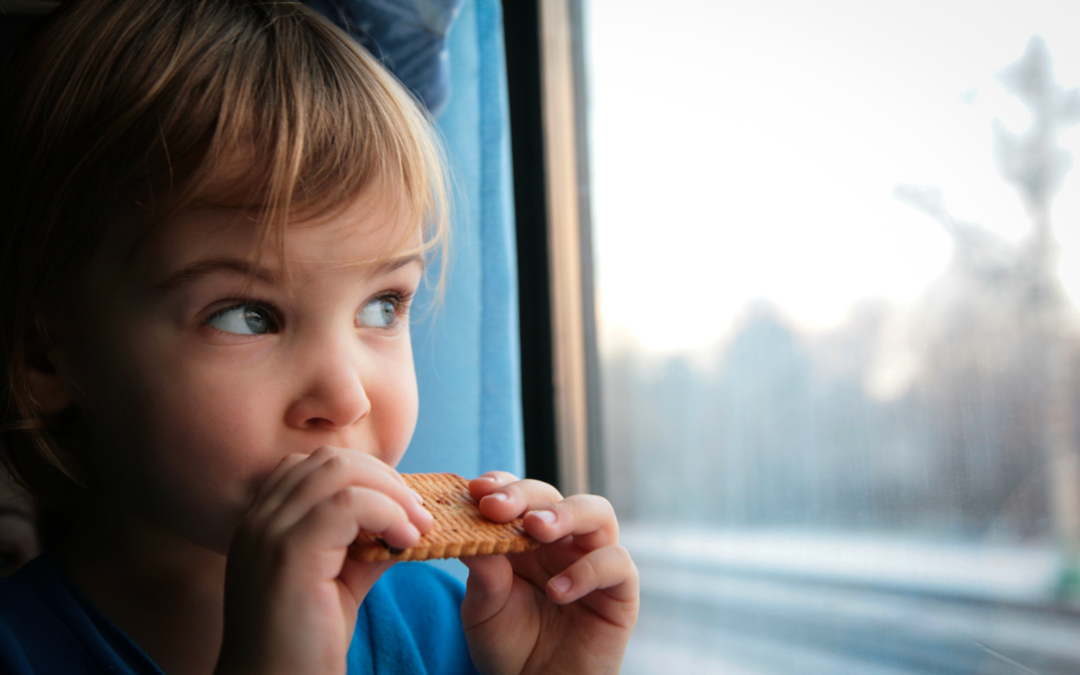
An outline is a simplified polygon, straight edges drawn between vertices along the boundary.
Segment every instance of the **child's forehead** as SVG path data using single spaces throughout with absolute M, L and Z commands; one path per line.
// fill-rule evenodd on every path
M 282 270 L 313 264 L 340 266 L 383 266 L 399 259 L 412 257 L 422 249 L 422 230 L 402 200 L 377 194 L 363 195 L 346 204 L 312 213 L 303 213 L 289 220 L 283 232 L 276 233 L 258 210 L 228 205 L 196 204 L 180 211 L 160 224 L 146 248 L 145 263 L 153 275 L 203 259 L 224 259 L 247 260 L 269 269 Z

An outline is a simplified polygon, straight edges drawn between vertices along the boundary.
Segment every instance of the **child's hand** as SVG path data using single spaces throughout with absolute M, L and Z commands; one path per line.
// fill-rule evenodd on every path
M 564 499 L 554 487 L 538 481 L 521 480 L 502 472 L 492 472 L 470 482 L 470 491 L 480 502 L 481 513 L 495 522 L 506 522 L 525 513 L 524 528 L 532 537 L 548 545 L 527 553 L 462 559 L 471 570 L 461 613 L 472 657 L 480 671 L 489 675 L 527 673 L 560 674 L 564 673 L 617 674 L 639 609 L 638 571 L 625 549 L 618 545 L 618 524 L 610 503 L 600 497 L 582 494 Z
M 289 455 L 264 482 L 231 541 L 226 577 L 225 630 L 217 673 L 344 673 L 347 653 L 351 641 L 360 604 L 377 580 L 393 563 L 358 563 L 347 558 L 347 549 L 361 529 L 380 534 L 390 547 L 409 548 L 432 526 L 432 518 L 393 468 L 366 453 L 326 446 L 309 455 Z

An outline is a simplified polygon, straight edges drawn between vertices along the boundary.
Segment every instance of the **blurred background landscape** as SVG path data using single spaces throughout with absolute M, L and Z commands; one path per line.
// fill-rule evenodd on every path
M 679 672 L 1080 673 L 1080 296 L 1080 94 L 1080 52 L 1067 34 L 1080 12 L 1069 2 L 1002 3 L 762 3 L 752 9 L 683 0 L 659 13 L 642 3 L 592 0 L 588 7 L 592 165 L 604 432 L 604 488 L 625 525 L 625 538 L 643 572 L 643 617 L 624 673 L 657 672 L 658 664 L 680 663 Z

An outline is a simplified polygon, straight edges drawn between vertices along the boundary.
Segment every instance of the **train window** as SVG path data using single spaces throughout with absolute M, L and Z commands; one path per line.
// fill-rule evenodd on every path
M 591 206 L 597 307 L 604 490 L 621 515 L 624 540 L 641 569 L 643 605 L 623 673 L 1080 673 L 1080 167 L 1080 44 L 1073 35 L 1078 15 L 1074 4 L 1051 0 L 1001 4 L 954 0 L 864 3 L 845 0 L 730 2 L 678 0 L 662 3 L 593 0 L 584 4 Z

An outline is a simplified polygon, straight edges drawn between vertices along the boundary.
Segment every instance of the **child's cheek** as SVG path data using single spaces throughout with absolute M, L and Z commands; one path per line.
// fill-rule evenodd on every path
M 418 389 L 411 349 L 406 341 L 395 352 L 383 355 L 385 359 L 379 377 L 369 377 L 365 387 L 372 405 L 369 424 L 377 438 L 382 454 L 381 459 L 392 466 L 396 466 L 402 458 L 411 440 L 417 423 L 419 408 Z
M 102 487 L 122 496 L 132 507 L 162 525 L 201 545 L 224 552 L 235 523 L 251 501 L 253 477 L 264 474 L 279 460 L 273 418 L 275 389 L 272 382 L 261 382 L 246 359 L 233 359 L 232 368 L 223 360 L 193 358 L 195 350 L 164 333 L 145 327 L 117 344 L 117 351 L 100 350 L 87 376 L 90 383 L 85 402 L 101 435 L 95 465 L 102 478 Z
M 385 446 L 388 450 L 388 456 L 383 460 L 395 468 L 404 455 L 414 433 L 418 417 L 419 405 L 415 377 L 402 378 L 400 389 L 397 393 L 399 405 L 392 413 L 392 419 L 388 419 Z
M 159 431 L 154 450 L 161 468 L 158 478 L 179 503 L 183 501 L 194 517 L 192 525 L 211 531 L 218 540 L 231 534 L 232 525 L 247 507 L 261 477 L 269 473 L 283 456 L 294 450 L 283 443 L 279 432 L 282 423 L 274 418 L 281 405 L 271 385 L 253 386 L 250 375 L 238 372 L 215 372 L 194 368 L 173 381 L 179 385 L 162 392 L 161 405 L 156 415 Z

